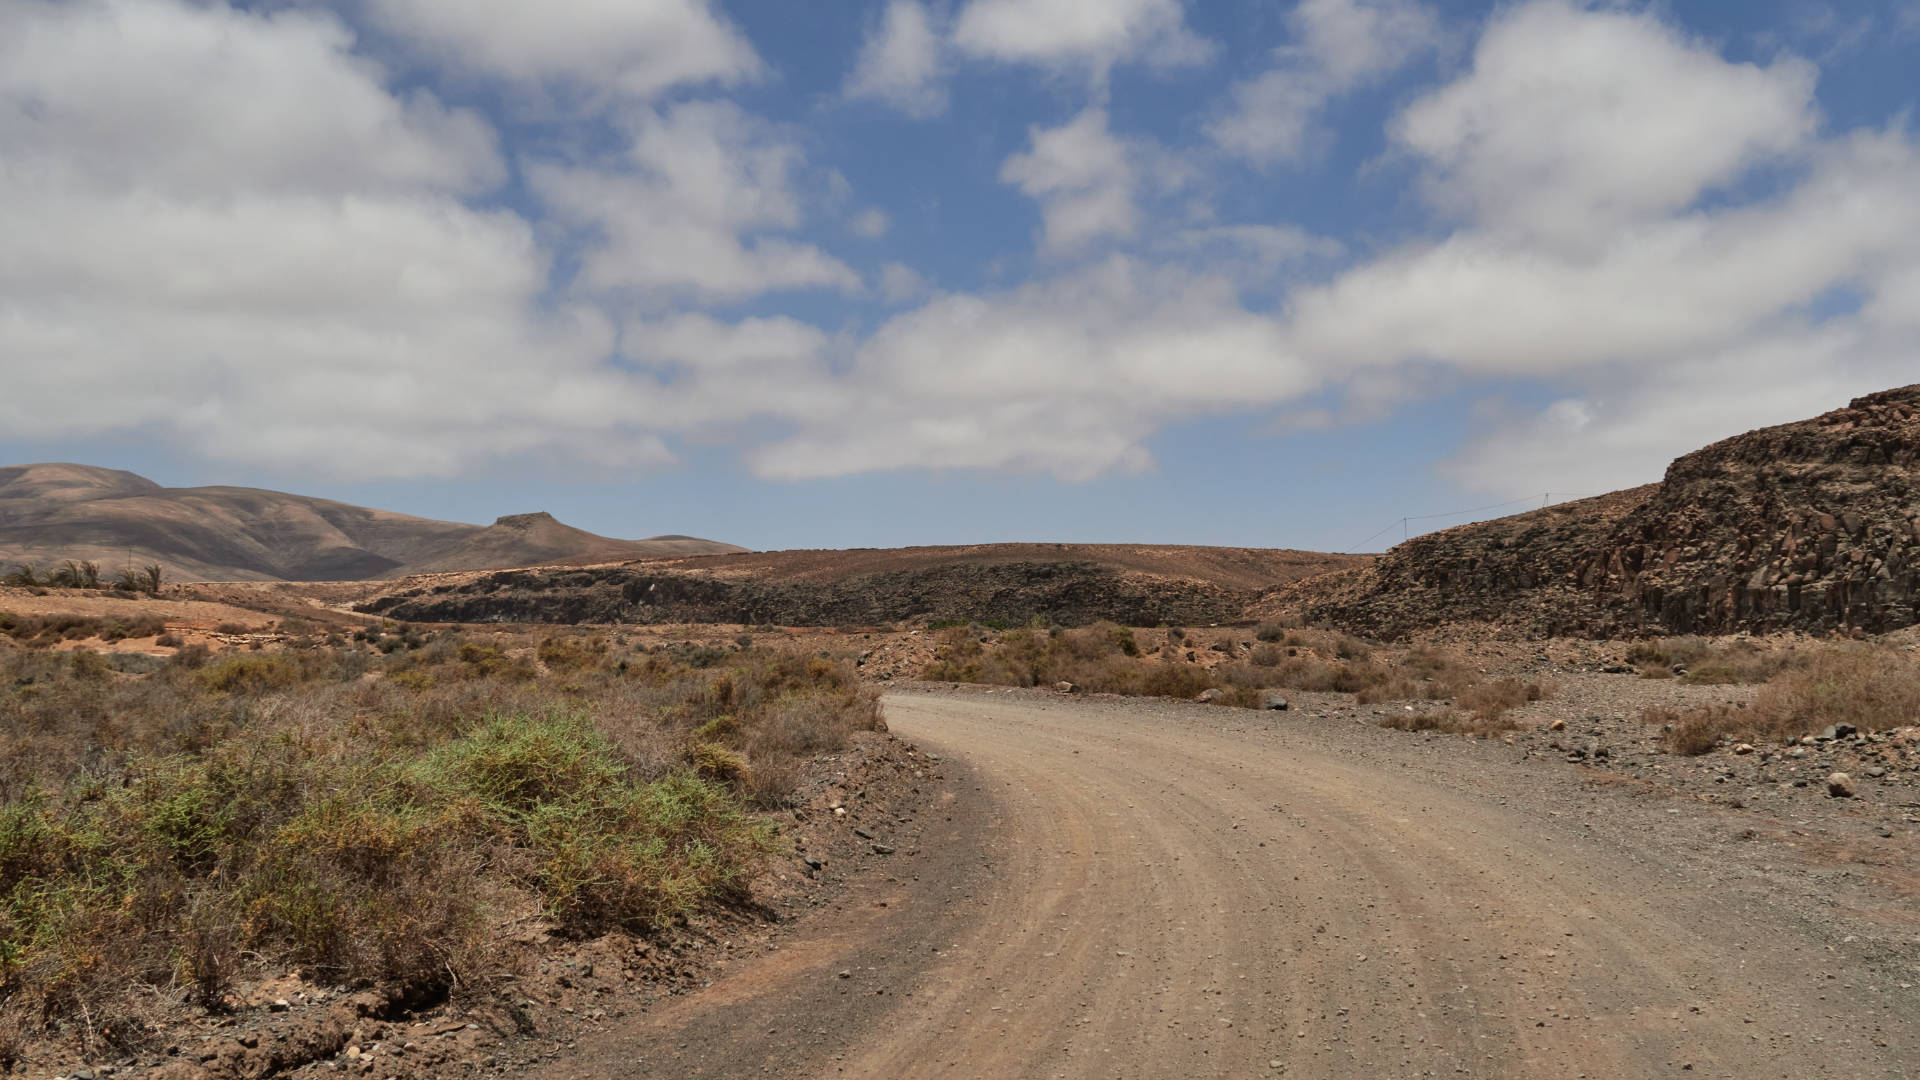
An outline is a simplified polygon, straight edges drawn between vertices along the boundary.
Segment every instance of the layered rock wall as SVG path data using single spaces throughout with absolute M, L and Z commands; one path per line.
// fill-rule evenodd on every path
M 1332 576 L 1281 599 L 1308 617 L 1391 638 L 1447 622 L 1492 622 L 1524 635 L 1570 634 L 1594 636 L 1796 630 L 1818 633 L 1878 633 L 1915 624 L 1920 560 L 1920 385 L 1871 395 L 1818 418 L 1729 438 L 1674 461 L 1661 484 L 1428 535 L 1393 549 L 1373 567 Z

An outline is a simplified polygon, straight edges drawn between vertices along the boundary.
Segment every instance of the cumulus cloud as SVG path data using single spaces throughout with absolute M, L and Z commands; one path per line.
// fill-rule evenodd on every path
M 1650 15 L 1594 12 L 1551 0 L 1522 8 L 1492 25 L 1479 45 L 1471 75 L 1410 107 L 1394 126 L 1396 140 L 1434 165 L 1429 190 L 1447 207 L 1484 222 L 1491 220 L 1541 242 L 1586 244 L 1642 219 L 1690 206 L 1708 189 L 1729 183 L 1760 162 L 1801 147 L 1819 124 L 1812 97 L 1817 73 L 1811 64 L 1787 55 L 1766 66 L 1727 62 L 1703 44 L 1688 40 Z
M 1212 225 L 1181 230 L 1174 236 L 1171 248 L 1205 258 L 1214 266 L 1250 283 L 1264 280 L 1285 269 L 1313 260 L 1333 259 L 1345 254 L 1345 246 L 1332 238 L 1313 234 L 1296 226 L 1243 224 L 1239 225 Z
M 631 138 L 623 160 L 601 168 L 535 164 L 527 172 L 533 186 L 558 217 L 596 234 L 582 258 L 581 281 L 599 291 L 632 291 L 658 300 L 681 296 L 710 300 L 735 300 L 777 290 L 817 288 L 858 289 L 860 279 L 848 266 L 817 248 L 770 234 L 800 225 L 803 210 L 790 178 L 804 157 L 794 139 L 729 102 L 704 101 L 641 112 L 632 123 Z
M 1319 375 L 1289 353 L 1277 323 L 1242 309 L 1230 280 L 1113 256 L 1080 270 L 1001 293 L 945 295 L 887 322 L 856 349 L 845 377 L 848 410 L 822 418 L 801 418 L 795 434 L 751 455 L 757 471 L 790 479 L 839 475 L 886 467 L 989 468 L 1047 472 L 1068 480 L 1082 480 L 1112 469 L 1139 469 L 1150 463 L 1143 441 L 1171 419 L 1244 408 L 1249 402 L 1282 400 L 1314 388 Z
M 486 76 L 524 82 L 565 84 L 645 99 L 687 84 L 734 84 L 756 77 L 763 67 L 751 44 L 704 0 L 542 0 L 365 0 L 366 8 L 378 26 L 417 45 L 449 66 Z
M 927 290 L 927 282 L 923 276 L 911 267 L 899 262 L 889 262 L 882 269 L 879 285 L 882 297 L 890 303 L 901 303 L 917 298 Z
M 1505 409 L 1486 419 L 1484 432 L 1443 466 L 1442 472 L 1466 486 L 1515 496 L 1559 489 L 1564 493 L 1598 493 L 1658 479 L 1671 459 L 1715 440 L 1761 426 L 1791 422 L 1839 405 L 1860 394 L 1912 381 L 1915 369 L 1910 343 L 1879 339 L 1858 323 L 1843 322 L 1749 339 L 1691 361 L 1601 375 L 1575 393 L 1537 410 Z
M 1062 126 L 1051 128 L 1034 127 L 1030 131 L 1030 149 L 1007 158 L 999 177 L 1041 203 L 1044 223 L 1041 249 L 1050 254 L 1067 254 L 1105 236 L 1133 236 L 1140 222 L 1134 195 L 1142 177 L 1136 159 L 1139 152 L 1110 132 L 1106 110 L 1090 107 Z
M 878 208 L 868 208 L 855 215 L 848 224 L 855 234 L 867 239 L 879 239 L 889 231 L 891 224 L 890 216 Z
M 970 0 L 957 16 L 952 39 L 960 50 L 979 58 L 1063 68 L 1086 68 L 1100 78 L 1115 64 L 1137 60 L 1162 69 L 1200 63 L 1212 57 L 1213 45 L 1186 28 L 1180 0 Z
M 348 52 L 353 36 L 330 16 L 288 11 L 264 15 L 169 0 L 78 0 L 61 3 L 0 3 L 0 354 L 8 357 L 9 391 L 0 398 L 0 428 L 21 439 L 133 434 L 183 445 L 209 457 L 348 476 L 446 475 L 495 456 L 550 452 L 647 464 L 668 457 L 660 438 L 633 422 L 644 410 L 631 381 L 603 364 L 614 340 L 610 324 L 589 310 L 541 304 L 548 264 L 528 223 L 511 213 L 473 211 L 457 196 L 487 189 L 503 172 L 487 124 L 424 95 L 394 96 L 381 87 L 378 70 Z
M 424 91 L 398 91 L 337 16 L 301 6 L 249 11 L 189 0 L 0 0 L 0 352 L 10 363 L 0 429 L 24 440 L 116 435 L 172 443 L 210 457 L 355 477 L 448 475 L 512 455 L 643 466 L 669 461 L 677 438 L 735 445 L 761 475 L 804 478 L 913 467 L 1025 470 L 1073 480 L 1147 466 L 1150 439 L 1167 425 L 1200 416 L 1295 408 L 1310 393 L 1325 422 L 1351 422 L 1442 386 L 1550 387 L 1554 405 L 1489 412 L 1444 470 L 1458 482 L 1512 494 L 1635 482 L 1707 439 L 1911 378 L 1920 325 L 1920 147 L 1906 127 L 1822 132 L 1811 64 L 1789 57 L 1741 64 L 1648 14 L 1543 0 L 1503 10 L 1486 28 L 1469 68 L 1400 111 L 1388 133 L 1434 213 L 1412 240 L 1349 253 L 1336 241 L 1275 220 L 1219 225 L 1202 213 L 1150 230 L 1152 201 L 1189 179 L 1152 141 L 1115 135 L 1102 105 L 1031 133 L 998 175 L 1040 205 L 1043 261 L 1036 279 L 1006 288 L 942 293 L 902 262 L 862 275 L 804 237 L 814 173 L 798 135 L 728 102 L 660 93 L 750 77 L 750 49 L 702 3 L 587 6 L 608 38 L 655 18 L 722 46 L 658 61 L 645 48 L 552 40 L 477 44 L 462 64 L 491 80 L 601 80 L 628 99 L 592 117 L 616 136 L 605 154 L 576 128 L 524 148 L 510 162 L 545 218 L 528 217 L 489 121 Z M 973 2 L 956 15 L 955 44 L 975 56 L 1092 70 L 1200 49 L 1172 0 Z M 1309 0 L 1295 9 L 1282 83 L 1312 91 L 1296 111 L 1306 132 L 1326 96 L 1377 77 L 1425 48 L 1431 18 L 1405 0 Z M 830 332 L 791 317 L 692 310 L 803 288 L 884 301 L 892 316 L 870 333 Z M 853 235 L 879 238 L 889 222 L 845 190 L 832 207 Z M 460 11 L 390 1 L 439 27 L 418 40 L 451 41 Z M 1289 287 L 1279 311 L 1249 310 L 1248 292 Z
M 943 79 L 943 41 L 925 5 L 917 0 L 892 0 L 864 43 L 843 93 L 850 99 L 865 99 L 883 102 L 911 116 L 923 118 L 937 115 L 946 109 L 948 101 Z
M 15 169 L 47 176 L 55 171 L 122 190 L 137 187 L 201 194 L 267 189 L 284 192 L 405 191 L 421 187 L 465 193 L 491 187 L 504 176 L 491 127 L 475 113 L 447 109 L 426 93 L 397 98 L 379 85 L 380 71 L 349 54 L 354 35 L 332 17 L 292 11 L 254 18 L 167 0 L 78 0 L 69 4 L 8 0 L 0 9 L 0 151 Z
M 1471 72 L 1405 110 L 1393 135 L 1422 166 L 1426 190 L 1461 226 L 1443 239 L 1399 248 L 1292 297 L 1288 341 L 1319 364 L 1355 371 L 1426 361 L 1469 375 L 1549 379 L 1568 392 L 1553 408 L 1487 425 L 1451 467 L 1461 480 L 1508 493 L 1577 484 L 1594 491 L 1658 476 L 1658 465 L 1704 441 L 1912 377 L 1911 355 L 1893 331 L 1920 254 L 1920 195 L 1910 183 L 1920 152 L 1904 128 L 1819 137 L 1809 65 L 1788 57 L 1764 66 L 1734 63 L 1649 15 L 1585 9 L 1545 0 L 1496 19 L 1478 46 Z M 1759 167 L 1789 170 L 1790 181 L 1773 194 L 1742 194 L 1742 184 Z M 1861 298 L 1857 313 L 1831 301 L 1841 293 Z
M 1301 160 L 1310 148 L 1318 115 L 1331 100 L 1392 72 L 1432 47 L 1440 32 L 1436 14 L 1416 0 L 1302 0 L 1287 16 L 1294 42 L 1274 50 L 1274 67 L 1232 88 L 1230 109 L 1207 126 L 1208 135 L 1226 151 L 1262 164 Z

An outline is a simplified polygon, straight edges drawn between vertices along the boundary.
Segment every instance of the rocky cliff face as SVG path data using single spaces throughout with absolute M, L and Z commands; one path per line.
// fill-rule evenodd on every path
M 1583 583 L 1604 596 L 1616 594 L 1651 621 L 1688 631 L 1793 629 L 1881 632 L 1915 623 L 1916 572 L 1920 570 L 1920 494 L 1915 475 L 1920 463 L 1920 385 L 1871 395 L 1811 421 L 1757 431 L 1709 446 L 1675 461 L 1657 492 L 1616 533 L 1613 544 L 1583 570 Z
M 1039 614 L 1072 626 L 1104 619 L 1135 625 L 1213 623 L 1238 618 L 1253 594 L 1201 582 L 1165 580 L 1088 563 L 1012 563 L 943 565 L 863 575 L 840 581 L 772 581 L 622 568 L 512 571 L 488 574 L 461 583 L 425 584 L 363 604 L 362 611 L 410 621 L 485 623 L 771 623 L 788 626 L 882 625 L 921 619 L 970 620 L 1019 626 Z
M 1449 621 L 1485 621 L 1525 634 L 1617 635 L 1792 630 L 1822 633 L 1881 632 L 1915 624 L 1920 566 L 1920 385 L 1871 395 L 1815 419 L 1739 435 L 1677 459 L 1661 484 L 1434 534 L 1398 546 L 1373 567 L 1338 575 L 1268 600 L 1268 609 L 1290 609 L 1380 636 L 1396 636 Z

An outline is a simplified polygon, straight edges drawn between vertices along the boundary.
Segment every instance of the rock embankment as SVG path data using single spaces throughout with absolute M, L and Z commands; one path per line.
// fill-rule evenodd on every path
M 1432 534 L 1397 547 L 1373 566 L 1338 574 L 1273 597 L 1265 604 L 1379 636 L 1395 637 L 1445 623 L 1479 620 L 1531 635 L 1629 636 L 1643 634 L 1758 632 L 1880 633 L 1915 624 L 1920 569 L 1920 385 L 1866 396 L 1821 417 L 1732 437 L 1676 460 L 1660 484 Z
M 1020 625 L 1039 615 L 1070 626 L 1107 619 L 1129 625 L 1202 624 L 1238 619 L 1255 594 L 1200 581 L 1170 580 L 1087 563 L 1012 562 L 937 566 L 864 575 L 836 581 L 774 581 L 622 568 L 507 571 L 455 583 L 425 583 L 362 604 L 361 611 L 407 621 L 481 623 L 613 624 L 716 623 L 797 626 L 872 626 L 927 619 Z

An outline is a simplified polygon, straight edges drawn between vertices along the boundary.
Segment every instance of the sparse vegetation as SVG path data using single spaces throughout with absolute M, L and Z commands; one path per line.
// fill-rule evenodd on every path
M 159 636 L 165 631 L 164 621 L 157 616 L 135 615 L 116 617 L 95 617 L 63 614 L 55 615 L 23 615 L 0 611 L 0 635 L 36 648 L 45 648 L 67 641 L 77 641 L 96 638 L 106 642 Z
M 1645 678 L 1680 678 L 1687 682 L 1705 684 L 1754 684 L 1767 682 L 1783 672 L 1805 664 L 1809 658 L 1807 653 L 1789 648 L 1768 648 L 1745 638 L 1716 642 L 1700 636 L 1689 635 L 1636 642 L 1626 653 L 1626 661 L 1639 667 Z
M 1040 633 L 1023 629 L 994 637 L 974 628 L 951 628 L 940 636 L 935 659 L 922 674 L 929 680 L 1033 687 L 1068 682 L 1086 692 L 1190 699 L 1215 689 L 1214 703 L 1259 708 L 1265 689 L 1354 694 L 1358 703 L 1459 698 L 1455 706 L 1488 730 L 1502 722 L 1506 711 L 1546 693 L 1539 685 L 1519 684 L 1520 700 L 1503 684 L 1486 684 L 1476 671 L 1437 651 L 1413 648 L 1395 661 L 1379 658 L 1368 643 L 1338 632 L 1277 630 L 1255 632 L 1262 643 L 1243 650 L 1229 634 L 1204 647 L 1224 658 L 1211 666 L 1185 660 L 1186 652 L 1174 643 L 1200 648 L 1191 635 L 1179 640 L 1169 632 L 1155 658 L 1143 658 L 1135 632 L 1106 622 L 1083 629 Z
M 670 650 L 614 657 L 591 638 L 551 637 L 538 644 L 441 632 L 386 654 L 365 645 L 210 656 L 200 647 L 120 670 L 93 652 L 0 652 L 0 1022 L 20 1031 L 83 1030 L 110 1046 L 141 1039 L 139 986 L 171 988 L 213 1007 L 246 972 L 297 966 L 316 978 L 386 984 L 416 999 L 490 985 L 520 963 L 496 930 L 501 920 L 538 909 L 556 933 L 579 936 L 616 928 L 644 933 L 695 913 L 738 902 L 753 866 L 778 840 L 750 808 L 788 805 L 803 761 L 879 724 L 877 699 L 841 662 L 738 651 L 702 669 L 681 663 Z M 565 673 L 537 674 L 534 651 L 564 659 Z
M 1731 739 L 1784 744 L 1818 732 L 1831 725 L 1849 724 L 1860 730 L 1884 729 L 1912 723 L 1920 713 L 1920 663 L 1903 651 L 1884 646 L 1846 645 L 1798 656 L 1793 662 L 1776 667 L 1776 676 L 1759 690 L 1750 706 L 1714 704 L 1688 710 L 1650 708 L 1641 715 L 1645 722 L 1662 726 L 1667 749 L 1676 754 L 1699 755 Z

